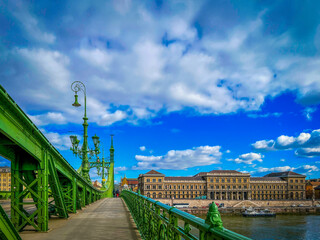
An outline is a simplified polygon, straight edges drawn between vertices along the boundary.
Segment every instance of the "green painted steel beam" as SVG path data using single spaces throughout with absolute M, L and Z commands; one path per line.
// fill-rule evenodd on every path
M 75 213 L 76 209 L 97 200 L 97 196 L 103 194 L 107 191 L 101 191 L 93 187 L 93 185 L 80 175 L 62 156 L 45 137 L 40 131 L 0 85 L 0 155 L 5 157 L 11 161 L 11 217 L 13 225 L 18 231 L 22 230 L 28 225 L 33 226 L 36 231 L 48 231 L 48 226 L 49 212 L 48 205 L 49 189 L 55 200 L 49 204 L 51 209 L 53 202 L 58 211 L 60 217 L 68 217 L 67 211 Z M 23 202 L 26 196 L 32 197 L 36 208 L 35 212 L 29 213 L 24 209 L 24 205 L 31 204 Z M 81 200 L 78 200 L 78 196 L 81 196 Z M 80 188 L 82 193 L 78 192 Z
M 13 225 L 7 215 L 4 211 L 1 205 L 0 206 L 0 239 L 3 240 L 21 240 L 21 238 Z

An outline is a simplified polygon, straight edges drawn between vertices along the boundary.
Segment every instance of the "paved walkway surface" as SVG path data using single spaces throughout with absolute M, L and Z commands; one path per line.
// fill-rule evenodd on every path
M 88 206 L 83 210 L 81 210 L 76 214 L 71 215 L 70 219 L 53 219 L 49 221 L 49 227 L 50 229 L 48 233 L 41 233 L 25 231 L 19 235 L 24 240 L 54 240 L 75 239 L 79 240 L 84 239 L 89 240 L 96 240 L 105 239 L 120 240 L 124 239 L 128 240 L 133 239 L 141 239 L 135 224 L 134 223 L 131 218 L 130 213 L 123 202 L 121 198 L 112 198 L 110 199 L 102 199 Z

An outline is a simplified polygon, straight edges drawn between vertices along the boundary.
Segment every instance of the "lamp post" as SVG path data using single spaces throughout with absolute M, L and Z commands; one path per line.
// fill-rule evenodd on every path
M 84 115 L 83 119 L 84 121 L 83 125 L 84 129 L 83 138 L 83 144 L 80 150 L 78 147 L 80 140 L 77 139 L 77 136 L 70 136 L 70 139 L 72 143 L 72 147 L 71 149 L 75 155 L 80 157 L 82 160 L 81 170 L 81 174 L 88 182 L 92 181 L 90 179 L 89 173 L 90 167 L 88 155 L 89 154 L 98 156 L 100 152 L 99 148 L 100 140 L 99 142 L 99 137 L 95 135 L 92 138 L 95 148 L 94 150 L 90 150 L 88 147 L 88 136 L 87 132 L 88 126 L 88 121 L 86 109 L 86 89 L 85 85 L 81 82 L 80 81 L 76 81 L 72 83 L 71 88 L 74 93 L 75 91 L 75 101 L 72 105 L 76 107 L 80 107 L 81 105 L 78 101 L 78 97 L 77 93 L 81 91 L 83 92 L 84 96 Z

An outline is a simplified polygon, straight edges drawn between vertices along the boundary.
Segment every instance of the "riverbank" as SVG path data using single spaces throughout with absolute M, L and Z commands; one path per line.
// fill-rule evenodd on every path
M 268 207 L 268 210 L 274 212 L 278 215 L 309 215 L 313 214 L 320 215 L 320 207 Z M 223 208 L 219 208 L 219 211 L 222 216 L 240 216 L 244 212 L 246 208 L 232 207 L 221 207 Z M 193 215 L 204 215 L 208 212 L 208 208 L 207 207 L 203 207 L 201 208 L 180 208 L 180 210 L 187 212 Z M 263 207 L 256 207 L 253 209 L 258 210 L 263 210 L 267 208 Z
M 244 200 L 240 201 L 230 200 L 217 200 L 214 202 L 225 207 L 218 208 L 222 215 L 240 215 L 244 212 L 246 208 L 251 207 L 257 210 L 261 210 L 268 209 L 279 214 L 301 214 L 299 215 L 315 214 L 320 215 L 320 207 L 315 207 L 320 205 L 320 200 L 313 201 L 311 200 L 261 200 Z M 214 200 L 202 199 L 204 200 L 196 199 L 155 199 L 170 206 L 184 205 L 189 207 L 179 208 L 179 209 L 192 214 L 206 214 L 208 210 L 209 206 Z

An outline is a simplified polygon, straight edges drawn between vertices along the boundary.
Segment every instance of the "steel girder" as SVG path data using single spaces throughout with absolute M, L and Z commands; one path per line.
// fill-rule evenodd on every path
M 38 231 L 48 231 L 49 208 L 56 213 L 60 217 L 68 217 L 68 212 L 76 212 L 76 210 L 100 198 L 104 192 L 96 189 L 79 174 L 72 167 L 52 145 L 0 85 L 0 155 L 10 160 L 11 164 L 12 179 L 11 184 L 11 220 L 15 228 L 19 231 L 23 230 L 28 224 Z M 24 206 L 32 204 L 35 207 L 33 212 L 26 211 Z M 49 197 L 49 191 L 53 198 L 49 205 L 48 201 Z M 24 199 L 28 196 L 32 198 L 31 202 Z

